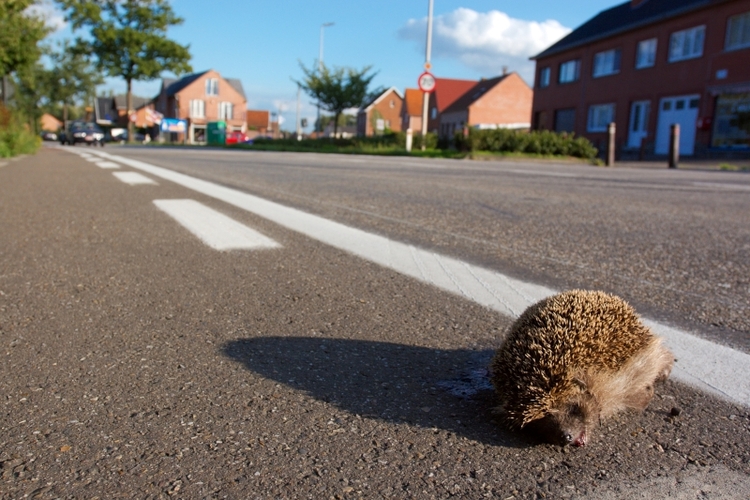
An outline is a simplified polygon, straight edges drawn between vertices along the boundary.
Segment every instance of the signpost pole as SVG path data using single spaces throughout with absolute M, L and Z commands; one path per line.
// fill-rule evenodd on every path
M 429 0 L 428 10 L 427 31 L 426 53 L 425 70 L 429 71 L 431 66 L 430 60 L 431 58 L 432 32 L 433 8 L 433 0 Z M 421 150 L 422 148 L 423 152 L 426 148 L 426 138 L 428 130 L 429 95 L 429 92 L 423 92 L 422 132 Z

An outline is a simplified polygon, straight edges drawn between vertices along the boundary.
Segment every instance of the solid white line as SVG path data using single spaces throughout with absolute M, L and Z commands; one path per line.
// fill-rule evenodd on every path
M 211 248 L 218 250 L 251 249 L 276 248 L 281 246 L 278 243 L 262 234 L 194 200 L 186 199 L 172 199 L 170 200 L 154 200 L 155 205 L 173 218 Z
M 144 184 L 157 185 L 158 183 L 151 179 L 137 172 L 113 172 L 113 175 L 123 182 L 132 185 L 142 185 Z
M 99 160 L 94 164 L 101 168 L 106 169 L 117 169 L 121 166 L 117 163 L 109 161 L 103 161 Z
M 99 153 L 98 154 L 220 200 L 261 216 L 282 226 L 444 290 L 467 298 L 498 312 L 515 317 L 535 302 L 557 292 L 546 287 L 514 279 L 492 270 L 483 268 L 376 235 L 257 197 L 246 193 L 136 160 Z M 663 337 L 678 359 L 672 374 L 675 379 L 744 405 L 750 406 L 750 355 L 708 341 L 689 333 L 658 322 L 645 319 L 655 332 Z

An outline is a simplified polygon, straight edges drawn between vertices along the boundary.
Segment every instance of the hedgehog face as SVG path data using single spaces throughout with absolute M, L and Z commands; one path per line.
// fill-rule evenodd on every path
M 545 441 L 563 446 L 570 445 L 580 447 L 586 445 L 590 430 L 594 427 L 599 417 L 599 407 L 594 397 L 589 393 L 584 393 L 576 396 L 554 408 L 550 409 L 544 416 L 529 423 L 525 428 L 530 432 Z

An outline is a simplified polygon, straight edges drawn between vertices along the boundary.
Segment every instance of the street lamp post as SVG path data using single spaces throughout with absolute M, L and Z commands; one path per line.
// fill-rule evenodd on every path
M 323 52 L 324 32 L 324 28 L 332 26 L 336 23 L 332 22 L 328 22 L 322 24 L 320 28 L 319 48 L 318 69 L 318 75 L 322 74 L 323 64 Z M 318 101 L 317 108 L 317 126 L 320 133 L 323 129 L 320 122 L 320 104 Z

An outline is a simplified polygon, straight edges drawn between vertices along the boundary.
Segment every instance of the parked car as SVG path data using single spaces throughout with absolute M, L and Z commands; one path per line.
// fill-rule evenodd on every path
M 104 146 L 105 139 L 105 135 L 103 131 L 97 124 L 89 122 L 73 122 L 68 129 L 60 134 L 60 141 L 62 145 L 74 145 L 78 143 L 83 143 L 90 146 L 95 145 Z
M 58 139 L 58 135 L 54 132 L 48 131 L 44 131 L 42 132 L 41 133 L 41 138 L 45 141 L 57 141 Z
M 250 140 L 246 134 L 242 132 L 227 132 L 225 136 L 225 144 L 229 145 L 230 144 L 244 144 L 249 142 Z

